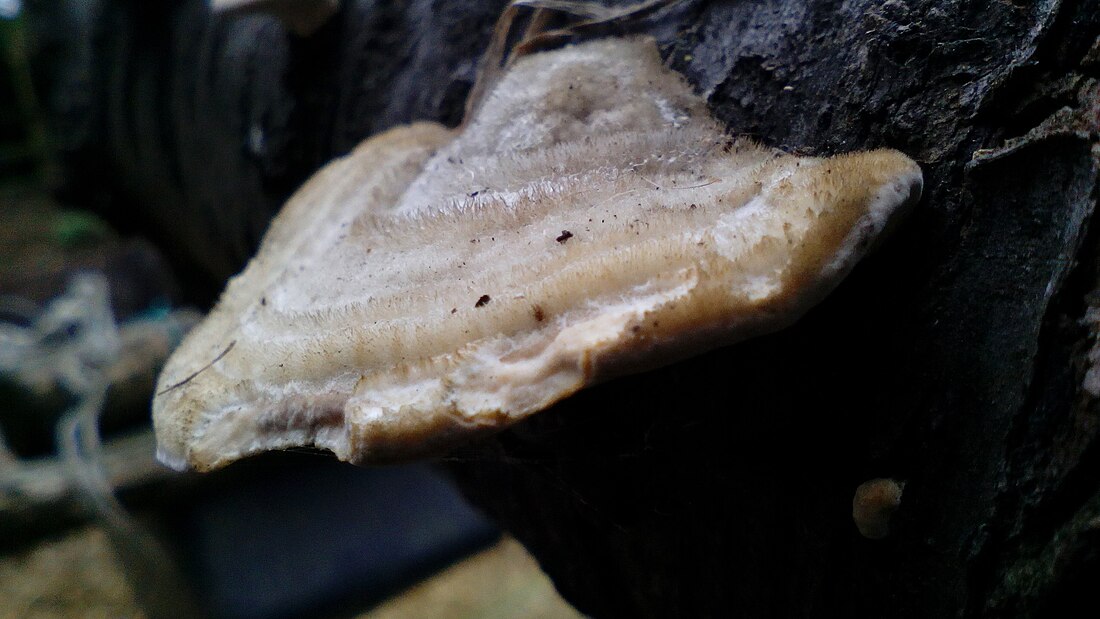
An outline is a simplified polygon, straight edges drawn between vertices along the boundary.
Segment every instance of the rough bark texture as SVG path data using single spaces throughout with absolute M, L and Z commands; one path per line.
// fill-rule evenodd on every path
M 935 0 L 819 2 L 691 2 L 634 25 L 657 36 L 669 61 L 702 91 L 731 130 L 788 149 L 820 154 L 887 145 L 908 153 L 925 166 L 925 199 L 900 230 L 819 308 L 787 331 L 590 390 L 489 441 L 471 446 L 448 463 L 470 496 L 530 547 L 567 599 L 594 616 L 897 617 L 1092 617 L 1100 564 L 1100 356 L 1100 232 L 1093 221 L 1100 187 L 1100 2 L 1093 0 L 1024 2 Z M 117 217 L 158 235 L 179 264 L 201 268 L 195 289 L 238 268 L 281 199 L 316 166 L 381 128 L 422 117 L 455 123 L 500 3 L 352 1 L 317 37 L 290 40 L 270 18 L 214 21 L 195 3 L 98 3 L 83 24 L 84 81 L 59 79 L 66 62 L 40 63 L 41 86 L 59 122 L 79 125 L 63 144 L 73 197 L 96 195 Z M 851 498 L 858 484 L 877 476 L 907 481 L 890 537 L 876 542 L 860 537 L 851 520 Z M 41 5 L 40 24 L 74 15 Z M 72 40 L 42 50 L 75 54 Z M 64 114 L 73 105 L 94 115 Z
M 470 3 L 418 0 L 411 2 L 349 2 L 323 29 L 307 39 L 291 36 L 269 15 L 213 16 L 203 0 L 142 1 L 138 0 L 31 0 L 27 5 L 40 99 L 48 106 L 59 157 L 65 172 L 59 192 L 63 198 L 97 208 L 122 230 L 148 233 L 167 251 L 197 300 L 209 303 L 225 282 L 252 255 L 267 223 L 290 194 L 318 167 L 351 149 L 367 136 L 395 125 L 428 118 L 457 125 L 475 75 L 477 61 L 504 1 Z

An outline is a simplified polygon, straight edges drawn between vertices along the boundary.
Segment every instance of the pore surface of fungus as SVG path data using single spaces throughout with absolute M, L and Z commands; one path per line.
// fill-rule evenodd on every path
M 503 428 L 593 383 L 784 327 L 832 289 L 906 204 L 918 200 L 922 182 L 919 166 L 897 151 L 883 150 L 824 158 L 797 157 L 729 137 L 681 77 L 663 65 L 650 38 L 599 40 L 521 58 L 507 69 L 457 131 L 424 122 L 378 134 L 319 172 L 294 196 L 274 221 L 256 258 L 230 284 L 216 308 L 175 353 L 161 376 L 153 411 L 162 460 L 177 467 L 212 468 L 261 450 L 307 445 L 330 449 L 341 458 L 361 462 L 403 459 L 441 452 L 475 435 Z

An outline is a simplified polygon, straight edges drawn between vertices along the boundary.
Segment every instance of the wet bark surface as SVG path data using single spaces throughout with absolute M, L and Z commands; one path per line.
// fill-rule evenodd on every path
M 1029 2 L 865 1 L 689 2 L 631 25 L 658 38 L 665 58 L 700 90 L 732 132 L 797 152 L 823 154 L 881 146 L 898 148 L 923 164 L 924 200 L 895 234 L 822 304 L 790 329 L 648 373 L 603 384 L 447 460 L 471 499 L 501 521 L 533 551 L 567 599 L 594 616 L 897 617 L 1081 617 L 1100 574 L 1100 353 L 1100 254 L 1094 217 L 1100 185 L 1100 4 L 1095 0 Z M 83 17 L 54 5 L 37 7 L 38 24 L 69 20 L 84 38 L 40 40 L 39 83 L 61 136 L 67 194 L 159 239 L 201 299 L 244 262 L 278 204 L 315 168 L 380 129 L 421 118 L 457 123 L 500 3 L 425 2 L 350 2 L 317 36 L 295 40 L 270 18 L 212 19 L 199 2 L 94 4 Z M 887 539 L 862 539 L 851 520 L 852 496 L 859 483 L 881 476 L 907 484 Z

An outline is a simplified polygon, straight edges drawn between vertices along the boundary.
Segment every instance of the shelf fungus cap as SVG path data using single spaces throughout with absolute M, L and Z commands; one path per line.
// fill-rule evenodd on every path
M 179 468 L 211 469 L 261 450 L 313 445 L 355 462 L 394 461 L 441 453 L 479 435 L 500 430 L 598 381 L 654 367 L 791 324 L 833 288 L 922 190 L 918 164 L 897 151 L 881 150 L 822 158 L 793 156 L 728 136 L 681 77 L 664 66 L 651 38 L 605 39 L 523 57 L 506 70 L 458 131 L 427 123 L 391 129 L 321 170 L 291 199 L 273 223 L 256 257 L 229 285 L 215 309 L 175 353 L 162 373 L 153 409 L 161 460 Z

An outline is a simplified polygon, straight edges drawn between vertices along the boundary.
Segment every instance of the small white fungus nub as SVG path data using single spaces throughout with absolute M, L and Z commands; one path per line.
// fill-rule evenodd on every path
M 876 478 L 863 483 L 857 487 L 853 497 L 852 513 L 854 522 L 860 534 L 869 539 L 878 540 L 888 536 L 890 532 L 890 520 L 901 504 L 905 482 L 889 478 Z
M 730 138 L 680 76 L 663 66 L 650 38 L 601 40 L 521 58 L 503 75 L 459 131 L 425 123 L 397 128 L 365 141 L 354 152 L 322 169 L 293 197 L 274 221 L 256 258 L 230 284 L 216 308 L 175 353 L 161 376 L 153 412 L 163 462 L 207 470 L 260 451 L 311 444 L 357 462 L 406 459 L 445 451 L 472 437 L 508 426 L 597 381 L 655 366 L 782 327 L 794 321 L 839 282 L 903 207 L 918 200 L 922 182 L 919 166 L 897 151 L 883 150 L 824 158 L 797 157 Z

